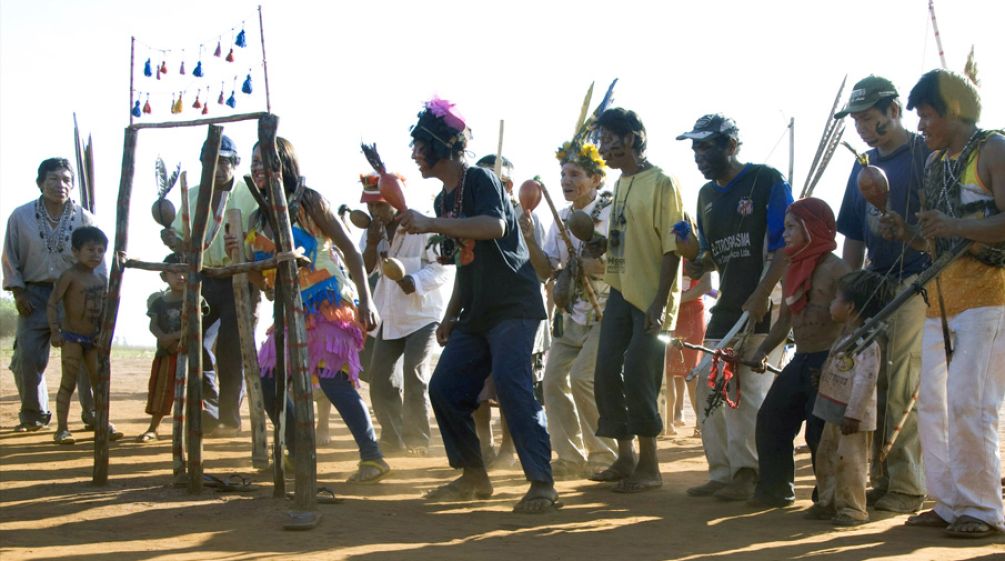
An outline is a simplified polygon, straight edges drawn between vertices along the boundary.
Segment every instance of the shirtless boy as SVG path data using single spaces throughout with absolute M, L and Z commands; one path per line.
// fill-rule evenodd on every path
M 793 442 L 804 420 L 806 424 L 806 440 L 814 457 L 823 429 L 824 422 L 812 414 L 817 392 L 816 383 L 831 346 L 840 333 L 841 325 L 832 319 L 829 308 L 838 288 L 837 280 L 850 271 L 850 266 L 831 252 L 837 247 L 834 213 L 821 199 L 807 198 L 795 202 L 789 207 L 784 220 L 784 250 L 789 262 L 782 281 L 783 301 L 779 318 L 751 358 L 754 362 L 762 362 L 771 350 L 783 343 L 791 327 L 796 341 L 796 354 L 772 384 L 758 413 L 755 434 L 759 466 L 759 478 L 750 505 L 759 508 L 785 507 L 795 500 Z
M 73 444 L 75 440 L 68 429 L 67 420 L 70 400 L 76 384 L 76 376 L 80 370 L 82 360 L 93 387 L 97 381 L 97 353 L 96 344 L 101 321 L 107 281 L 104 275 L 95 271 L 103 262 L 108 242 L 106 235 L 96 227 L 86 226 L 73 231 L 71 239 L 72 253 L 77 263 L 61 274 L 48 301 L 47 316 L 52 335 L 51 346 L 62 348 L 61 356 L 62 374 L 56 401 L 57 405 L 57 429 L 54 439 L 57 444 Z M 118 440 L 123 435 L 110 424 L 109 435 L 111 440 Z M 62 321 L 59 316 L 60 304 L 63 308 Z

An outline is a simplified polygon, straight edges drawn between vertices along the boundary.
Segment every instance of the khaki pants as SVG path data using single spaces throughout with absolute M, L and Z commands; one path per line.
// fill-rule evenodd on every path
M 616 456 L 614 440 L 595 436 L 599 416 L 594 394 L 594 376 L 600 333 L 600 323 L 596 322 L 588 327 L 566 318 L 565 329 L 562 337 L 552 340 L 544 373 L 543 387 L 548 426 L 552 447 L 560 460 L 578 463 L 590 461 L 605 464 L 613 462 Z
M 925 322 L 926 304 L 922 298 L 914 297 L 907 301 L 892 317 L 885 337 L 880 338 L 883 355 L 877 386 L 877 429 L 873 442 L 872 487 L 917 497 L 926 495 L 921 447 L 918 431 L 917 409 L 912 410 L 902 424 L 900 432 L 885 461 L 881 466 L 878 461 L 880 451 L 887 441 L 906 410 L 913 393 L 919 386 L 921 367 L 921 350 L 923 327 Z M 905 290 L 915 279 L 915 275 L 901 282 L 897 291 Z
M 839 424 L 826 422 L 817 452 L 815 469 L 818 493 L 817 504 L 823 507 L 833 507 L 836 514 L 862 521 L 869 520 L 866 502 L 866 487 L 870 445 L 873 432 L 858 432 L 848 435 L 842 435 Z

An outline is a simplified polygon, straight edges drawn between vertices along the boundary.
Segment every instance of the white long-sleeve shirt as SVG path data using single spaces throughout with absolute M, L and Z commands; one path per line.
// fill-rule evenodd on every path
M 71 248 L 70 233 L 80 227 L 94 225 L 94 217 L 86 210 L 71 200 L 66 203 L 71 206 L 68 228 L 63 239 L 50 250 L 47 243 L 48 231 L 44 231 L 45 216 L 36 217 L 36 200 L 16 208 L 8 220 L 2 255 L 3 289 L 8 290 L 24 288 L 26 283 L 37 283 L 54 282 L 75 263 Z M 106 275 L 106 268 L 103 263 L 96 272 Z
M 399 228 L 390 244 L 387 256 L 396 258 L 403 264 L 406 274 L 413 278 L 415 290 L 412 294 L 406 294 L 395 282 L 385 278 L 380 270 L 379 255 L 376 268 L 380 276 L 373 293 L 373 300 L 381 317 L 382 337 L 386 340 L 400 339 L 433 322 L 441 321 L 453 287 L 455 266 L 440 264 L 433 249 L 426 247 L 432 234 L 408 234 Z M 361 251 L 366 249 L 368 232 L 364 231 L 360 243 Z
M 565 266 L 569 261 L 568 249 L 558 229 L 557 224 L 553 223 L 548 233 L 543 249 L 553 268 Z M 569 318 L 581 325 L 587 325 L 594 312 L 591 302 L 581 294 L 573 305 Z M 599 305 L 602 310 L 609 294 L 609 285 L 601 279 L 592 279 L 591 283 Z M 608 205 L 600 211 L 598 218 L 599 223 L 595 225 L 595 231 L 606 237 L 610 221 L 612 205 Z M 575 251 L 579 252 L 584 242 L 573 236 L 570 231 L 570 240 Z M 573 210 L 571 205 L 559 211 L 560 218 L 564 221 L 568 220 Z M 599 195 L 594 201 L 584 207 L 581 211 L 591 214 L 600 199 Z

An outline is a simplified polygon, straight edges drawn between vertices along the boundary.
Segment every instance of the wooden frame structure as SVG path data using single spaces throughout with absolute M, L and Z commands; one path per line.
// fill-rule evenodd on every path
M 181 403 L 176 403 L 173 438 L 174 466 L 176 478 L 186 478 L 189 492 L 200 493 L 203 484 L 201 414 L 202 362 L 202 333 L 200 303 L 202 277 L 234 277 L 235 295 L 240 299 L 241 286 L 247 291 L 245 272 L 278 269 L 274 310 L 277 362 L 275 373 L 278 419 L 273 457 L 276 496 L 285 497 L 282 431 L 285 414 L 286 364 L 291 365 L 296 425 L 295 489 L 294 498 L 296 511 L 316 511 L 316 460 L 312 390 L 308 361 L 304 311 L 297 272 L 299 254 L 294 251 L 291 221 L 281 180 L 281 164 L 276 147 L 277 116 L 269 113 L 250 113 L 213 118 L 164 123 L 137 123 L 126 127 L 117 207 L 116 228 L 106 303 L 99 340 L 99 379 L 95 392 L 96 409 L 95 455 L 92 479 L 95 484 L 105 484 L 108 479 L 109 453 L 107 429 L 109 417 L 110 372 L 110 350 L 116 324 L 124 273 L 127 268 L 154 271 L 177 271 L 187 273 L 182 319 L 184 353 L 179 358 L 178 376 L 184 372 L 186 362 L 188 374 L 185 409 L 188 461 L 184 461 L 179 427 Z M 189 127 L 208 125 L 208 134 L 202 157 L 201 187 L 192 217 L 190 232 L 182 241 L 185 262 L 181 264 L 143 262 L 127 258 L 128 227 L 138 134 L 141 129 Z M 259 126 L 259 144 L 268 178 L 268 208 L 262 208 L 274 227 L 277 255 L 271 259 L 210 269 L 202 265 L 202 249 L 210 213 L 216 167 L 223 132 L 222 123 L 257 119 Z M 253 433 L 262 433 L 253 446 L 253 463 L 265 462 L 264 415 L 255 415 L 255 403 L 261 408 L 261 390 L 255 367 L 254 378 L 248 380 Z M 188 203 L 187 184 L 182 179 L 182 217 L 188 233 Z M 175 387 L 179 394 L 185 385 L 179 377 Z M 250 324 L 250 309 L 244 307 L 247 318 L 238 318 Z M 245 360 L 255 356 L 242 349 Z M 287 348 L 291 357 L 283 357 Z

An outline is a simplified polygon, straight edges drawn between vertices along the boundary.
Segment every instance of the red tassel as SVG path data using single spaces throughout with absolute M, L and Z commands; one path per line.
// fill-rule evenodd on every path
M 203 105 L 201 114 L 205 115 L 208 114 L 208 109 L 209 105 L 208 103 L 204 105 Z
M 216 57 L 220 57 L 222 53 L 221 45 L 218 39 L 218 43 L 214 52 L 214 56 Z
M 192 106 L 193 108 L 198 109 L 202 108 L 203 106 L 199 98 L 199 94 L 197 92 L 197 96 Z
M 149 98 L 148 96 L 143 107 L 143 113 L 149 114 L 153 113 L 149 102 Z
M 226 61 L 230 62 L 234 62 L 235 58 L 234 57 L 234 52 L 232 47 L 226 57 Z
M 168 73 L 168 69 L 166 65 L 166 61 L 162 61 L 162 64 L 160 68 L 160 72 L 165 74 Z

